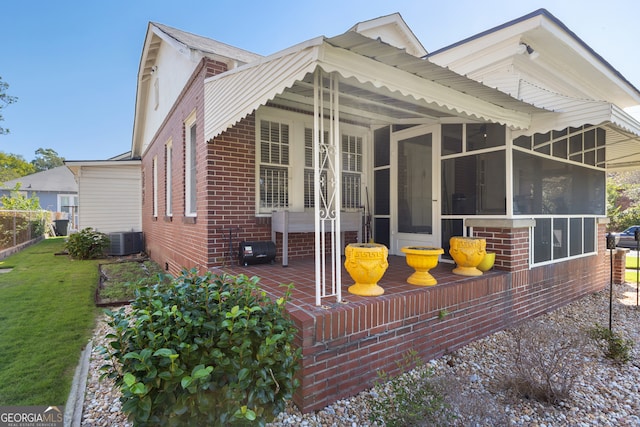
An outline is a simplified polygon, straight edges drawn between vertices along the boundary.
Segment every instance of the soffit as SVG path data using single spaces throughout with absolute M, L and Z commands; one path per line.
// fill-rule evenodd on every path
M 562 92 L 567 95 L 605 101 L 616 104 L 623 109 L 640 103 L 640 91 L 601 56 L 590 47 L 560 21 L 543 8 L 530 14 L 461 41 L 455 44 L 433 52 L 428 56 L 436 62 L 466 75 L 484 78 L 501 63 L 507 61 L 515 66 L 513 72 L 552 90 Z M 522 50 L 521 43 L 528 45 L 536 53 L 531 56 Z M 518 95 L 518 98 L 531 101 Z
M 622 170 L 640 167 L 640 122 L 632 116 L 613 104 L 603 101 L 579 100 L 548 92 L 538 90 L 538 101 L 542 102 L 555 112 L 539 114 L 534 117 L 530 128 L 517 134 L 531 135 L 535 133 L 546 133 L 551 130 L 558 130 L 585 125 L 599 126 L 606 129 L 606 169 L 611 170 Z

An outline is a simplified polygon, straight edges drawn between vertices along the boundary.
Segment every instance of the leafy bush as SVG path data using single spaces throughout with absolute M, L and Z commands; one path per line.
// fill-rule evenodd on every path
M 110 240 L 106 234 L 94 230 L 90 228 L 85 228 L 79 232 L 71 234 L 66 240 L 65 247 L 71 257 L 78 259 L 96 259 L 104 257 L 106 251 L 110 244 Z
M 626 339 L 619 333 L 614 332 L 597 324 L 593 328 L 589 330 L 589 336 L 596 341 L 606 357 L 618 363 L 623 364 L 631 360 L 631 354 L 630 354 L 634 344 L 633 340 Z
M 137 426 L 232 425 L 264 425 L 282 411 L 299 383 L 294 377 L 302 353 L 291 345 L 296 331 L 284 308 L 290 297 L 291 287 L 275 302 L 257 287 L 258 277 L 205 274 L 199 277 L 194 270 L 182 274 L 169 288 L 147 287 L 138 290 L 131 311 L 108 312 L 115 333 L 110 335 L 110 350 L 103 349 L 112 361 L 103 367 L 106 376 L 114 378 L 122 393 L 123 409 Z
M 588 342 L 586 335 L 582 332 L 573 328 L 559 328 L 555 325 L 548 324 L 541 321 L 531 321 L 512 331 L 513 337 L 510 350 L 511 359 L 506 362 L 505 385 L 516 391 L 519 395 L 546 403 L 556 404 L 567 398 L 572 388 L 579 376 L 584 370 L 585 361 L 583 357 L 583 352 Z
M 395 376 L 390 376 L 384 371 L 377 371 L 378 379 L 373 388 L 373 398 L 370 404 L 371 411 L 370 420 L 388 427 L 415 426 L 449 426 L 455 417 L 443 396 L 430 380 L 433 374 L 431 369 L 424 365 L 416 351 L 412 350 L 403 355 L 403 361 L 398 361 L 397 365 L 402 373 L 415 365 L 415 370 Z

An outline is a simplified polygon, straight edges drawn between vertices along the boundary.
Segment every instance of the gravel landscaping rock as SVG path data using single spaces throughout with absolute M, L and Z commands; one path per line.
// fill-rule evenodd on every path
M 573 387 L 568 398 L 553 405 L 541 403 L 516 396 L 503 386 L 504 364 L 509 357 L 508 348 L 514 337 L 510 331 L 503 331 L 477 341 L 439 359 L 427 362 L 434 372 L 434 381 L 446 381 L 450 403 L 458 410 L 458 425 L 497 425 L 546 427 L 559 426 L 640 426 L 640 318 L 640 309 L 636 305 L 636 284 L 614 285 L 613 330 L 634 342 L 630 362 L 620 365 L 614 363 L 590 346 L 584 346 L 584 368 Z M 105 362 L 95 347 L 107 344 L 106 336 L 109 328 L 101 318 L 93 338 L 94 348 L 88 374 L 82 421 L 82 426 L 132 426 L 120 411 L 119 392 L 108 379 L 99 382 L 100 368 Z M 375 394 L 374 390 L 367 390 L 354 397 L 338 401 L 318 412 L 303 415 L 292 405 L 269 426 L 371 426 L 368 403 Z M 590 329 L 597 324 L 607 327 L 609 323 L 609 287 L 602 291 L 583 298 L 551 313 L 541 316 L 540 320 L 564 328 Z

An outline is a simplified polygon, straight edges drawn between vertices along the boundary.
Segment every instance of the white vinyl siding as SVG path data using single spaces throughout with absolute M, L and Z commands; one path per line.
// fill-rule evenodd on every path
M 128 231 L 142 231 L 141 210 L 142 212 L 141 199 L 142 190 L 140 164 L 112 166 L 82 166 L 79 182 L 79 229 L 90 227 L 104 233 Z

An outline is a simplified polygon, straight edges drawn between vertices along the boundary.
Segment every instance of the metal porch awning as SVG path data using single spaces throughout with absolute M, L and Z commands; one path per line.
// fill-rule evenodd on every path
M 340 79 L 341 115 L 343 119 L 365 124 L 409 124 L 432 123 L 447 117 L 461 117 L 465 119 L 501 123 L 515 129 L 529 128 L 532 114 L 543 110 L 428 61 L 408 54 L 403 50 L 354 32 L 349 32 L 333 38 L 320 37 L 222 74 L 210 78 L 205 81 L 205 139 L 209 141 L 263 105 L 276 105 L 313 113 L 313 74 L 318 67 L 327 73 L 336 73 Z

